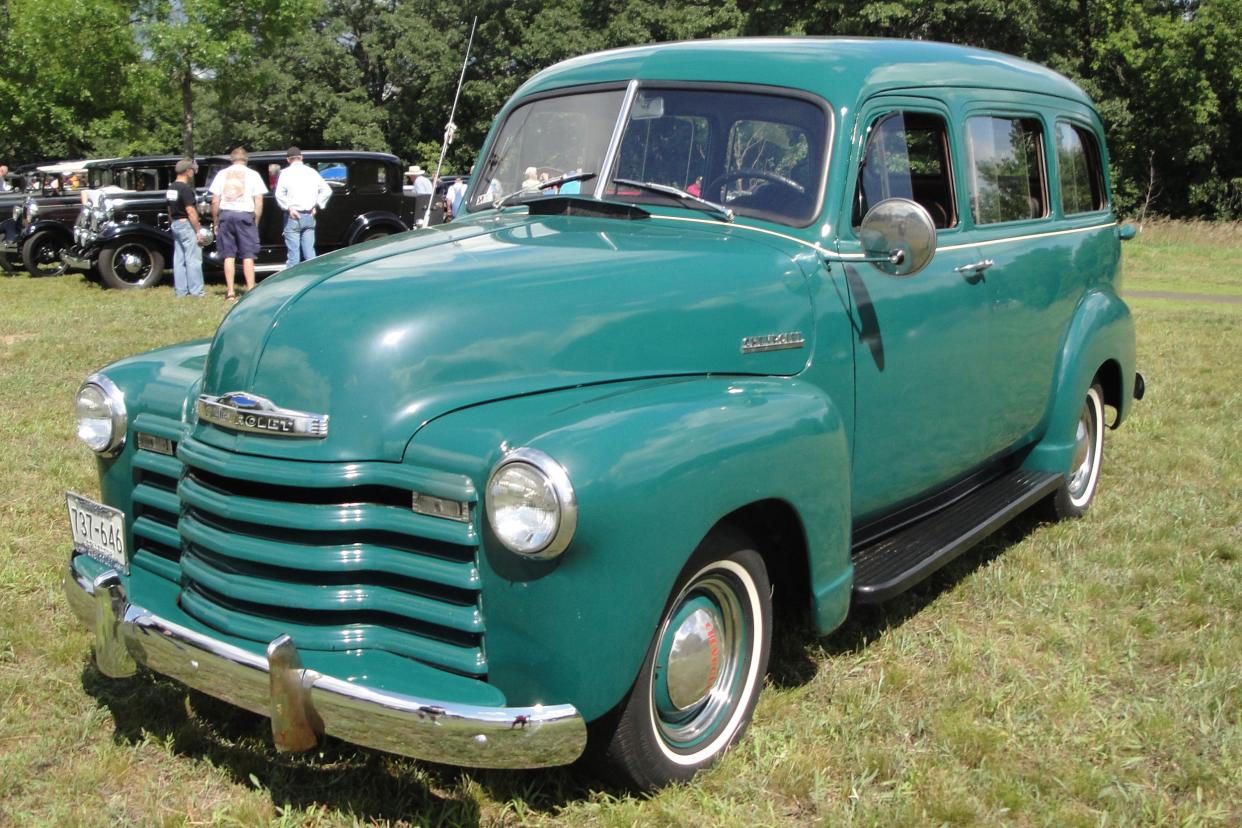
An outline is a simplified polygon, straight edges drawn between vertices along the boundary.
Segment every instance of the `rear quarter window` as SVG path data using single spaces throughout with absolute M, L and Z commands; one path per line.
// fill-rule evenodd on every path
M 1067 215 L 1097 211 L 1106 208 L 1099 150 L 1094 135 L 1081 127 L 1060 121 L 1056 127 L 1056 148 L 1062 212 Z

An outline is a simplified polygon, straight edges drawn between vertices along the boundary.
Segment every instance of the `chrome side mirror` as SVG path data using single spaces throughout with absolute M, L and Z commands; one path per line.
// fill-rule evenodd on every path
M 868 211 L 862 222 L 860 235 L 866 259 L 887 274 L 900 277 L 912 276 L 922 270 L 933 258 L 937 243 L 936 228 L 928 211 L 918 203 L 905 198 L 889 198 L 878 203 Z

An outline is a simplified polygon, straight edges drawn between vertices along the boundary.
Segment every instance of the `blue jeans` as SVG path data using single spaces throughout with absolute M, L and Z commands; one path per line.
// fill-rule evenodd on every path
M 291 267 L 304 260 L 309 260 L 315 258 L 315 235 L 316 219 L 308 212 L 300 213 L 297 219 L 287 216 L 283 234 L 287 249 L 287 266 Z
M 173 269 L 175 292 L 177 296 L 204 296 L 204 285 L 202 269 L 202 251 L 191 223 L 186 219 L 180 219 L 172 223 L 171 228 L 175 240 Z

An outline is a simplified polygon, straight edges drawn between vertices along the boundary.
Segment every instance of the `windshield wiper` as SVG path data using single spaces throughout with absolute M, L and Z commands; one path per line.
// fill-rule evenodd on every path
M 734 218 L 734 213 L 731 209 L 702 198 L 679 188 L 652 182 L 647 182 L 628 179 L 614 178 L 612 183 L 637 188 L 674 197 L 689 205 L 693 206 L 715 215 L 726 222 L 732 222 Z
M 563 175 L 556 178 L 540 182 L 535 191 L 525 188 L 503 195 L 492 202 L 491 207 L 498 209 L 504 206 L 507 201 L 522 195 L 532 195 L 553 187 L 557 187 L 570 182 L 587 180 L 596 176 L 596 172 L 578 172 Z

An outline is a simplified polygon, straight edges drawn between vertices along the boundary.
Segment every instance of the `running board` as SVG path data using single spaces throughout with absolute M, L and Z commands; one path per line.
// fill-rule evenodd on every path
M 857 603 L 872 604 L 882 602 L 914 586 L 971 548 L 1037 502 L 1053 493 L 1064 480 L 1062 475 L 1044 472 L 1015 471 L 1004 475 L 967 496 L 922 520 L 855 550 L 852 555 L 854 570 L 853 600 Z

